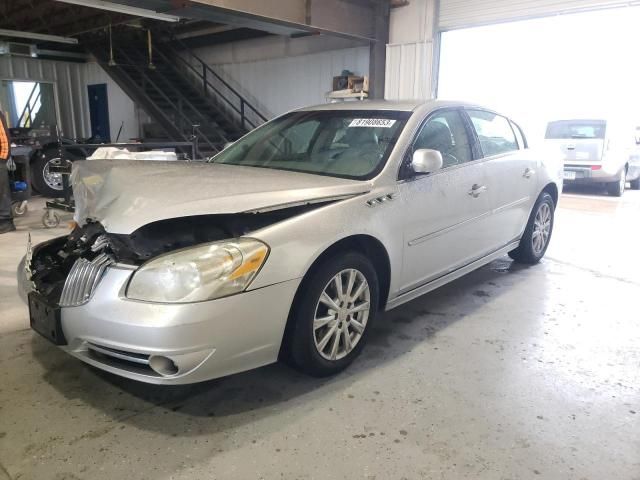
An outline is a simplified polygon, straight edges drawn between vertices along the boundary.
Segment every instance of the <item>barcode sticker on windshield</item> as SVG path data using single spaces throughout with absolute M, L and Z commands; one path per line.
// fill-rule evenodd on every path
M 374 127 L 385 128 L 391 128 L 395 124 L 396 120 L 390 119 L 361 118 L 355 119 L 349 124 L 349 127 L 369 127 L 376 128 Z

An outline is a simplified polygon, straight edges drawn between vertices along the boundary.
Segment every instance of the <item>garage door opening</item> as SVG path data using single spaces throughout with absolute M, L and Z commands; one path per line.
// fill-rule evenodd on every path
M 438 89 L 439 98 L 460 99 L 485 104 L 510 115 L 521 123 L 528 133 L 531 143 L 535 144 L 543 139 L 547 122 L 559 118 L 590 118 L 613 117 L 640 124 L 640 64 L 637 59 L 640 42 L 640 6 L 573 14 L 442 32 Z

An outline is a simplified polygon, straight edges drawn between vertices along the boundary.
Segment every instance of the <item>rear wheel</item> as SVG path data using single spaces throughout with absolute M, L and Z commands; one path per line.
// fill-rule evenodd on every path
M 377 310 L 379 290 L 376 272 L 370 261 L 364 256 L 356 252 L 340 253 L 310 273 L 300 287 L 300 296 L 292 310 L 292 328 L 289 338 L 289 358 L 295 367 L 308 374 L 315 376 L 325 376 L 337 373 L 346 368 L 359 354 L 364 346 Z
M 626 171 L 624 168 L 620 173 L 617 181 L 613 182 L 607 184 L 607 190 L 609 195 L 619 197 L 623 195 L 626 185 Z
M 531 214 L 523 235 L 517 248 L 509 252 L 509 256 L 517 262 L 527 264 L 533 264 L 538 263 L 545 253 L 549 243 L 553 229 L 555 205 L 550 194 L 543 192 L 538 198 Z

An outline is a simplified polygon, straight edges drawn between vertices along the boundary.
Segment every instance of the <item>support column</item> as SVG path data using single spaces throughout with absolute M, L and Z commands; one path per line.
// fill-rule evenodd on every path
M 369 98 L 378 99 L 384 98 L 385 86 L 386 52 L 386 46 L 389 41 L 390 4 L 388 0 L 380 0 L 374 8 L 374 41 L 370 46 L 369 75 Z

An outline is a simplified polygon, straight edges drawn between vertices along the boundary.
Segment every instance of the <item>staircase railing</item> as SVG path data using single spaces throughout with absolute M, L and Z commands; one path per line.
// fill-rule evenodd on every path
M 147 73 L 146 68 L 139 65 L 123 50 L 119 50 L 118 54 L 127 60 L 129 68 L 135 68 L 142 74 L 144 83 L 148 85 L 170 105 L 178 115 L 181 121 L 185 121 L 188 123 L 181 130 L 185 130 L 188 128 L 193 128 L 194 134 L 197 134 L 198 140 L 206 143 L 208 147 L 214 151 L 219 151 L 221 146 L 220 144 L 216 144 L 208 138 L 204 132 L 199 127 L 195 126 L 192 119 L 185 112 L 183 107 L 185 107 L 198 117 L 200 122 L 208 122 L 207 118 L 192 104 L 183 96 L 181 92 L 170 84 L 170 82 L 165 82 L 178 98 L 178 103 L 174 102 L 171 98 L 167 96 L 163 89 L 154 82 Z M 230 140 L 216 130 L 216 134 L 222 144 L 226 143 Z
M 156 59 L 159 59 L 158 66 L 163 69 L 165 68 L 171 70 L 175 74 L 184 77 L 184 70 L 181 70 L 180 65 L 176 65 L 173 60 L 173 56 L 167 56 L 160 47 L 156 51 Z M 220 110 L 220 105 L 216 103 L 210 95 L 203 94 L 200 98 L 200 100 L 206 102 L 207 105 L 215 110 Z M 186 79 L 188 84 L 193 87 L 193 82 L 189 81 L 191 79 Z M 231 141 L 225 137 L 224 138 L 225 143 Z M 212 121 L 208 120 L 209 124 Z
M 34 120 L 33 111 L 41 95 L 40 85 L 36 82 L 32 90 L 31 91 L 24 108 L 18 119 L 18 125 L 24 127 L 31 127 Z M 37 94 L 32 103 L 33 96 L 37 89 Z
M 240 122 L 242 129 L 247 130 L 252 129 L 269 120 L 261 112 L 223 78 L 211 67 L 179 40 L 173 38 L 173 42 L 179 45 L 182 50 L 178 51 L 168 43 L 163 43 L 162 47 L 169 50 L 173 55 L 177 59 L 191 71 L 202 82 L 203 94 L 208 95 L 212 92 L 239 116 Z M 197 67 L 181 55 L 186 54 L 191 60 L 195 61 Z M 212 79 L 218 82 L 219 86 L 212 84 Z

